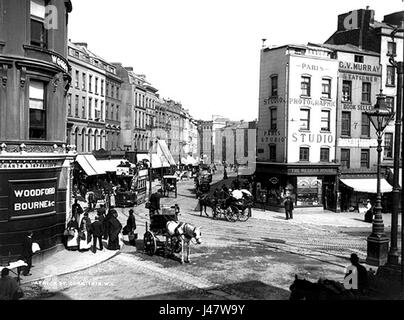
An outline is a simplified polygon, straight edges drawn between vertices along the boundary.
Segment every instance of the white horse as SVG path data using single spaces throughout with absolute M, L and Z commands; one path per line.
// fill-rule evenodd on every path
M 181 240 L 181 263 L 189 263 L 190 261 L 189 257 L 190 253 L 190 241 L 195 238 L 196 244 L 201 244 L 201 232 L 200 227 L 196 227 L 188 223 L 179 222 L 173 221 L 168 221 L 166 225 L 167 232 L 171 237 L 175 236 Z M 184 261 L 184 257 L 185 245 L 186 247 L 186 256 Z M 166 244 L 166 251 L 167 249 L 167 242 Z

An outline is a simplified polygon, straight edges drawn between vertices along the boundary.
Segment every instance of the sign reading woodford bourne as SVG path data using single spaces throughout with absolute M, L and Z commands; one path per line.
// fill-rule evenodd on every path
M 57 180 L 56 178 L 52 179 L 19 180 L 9 181 L 10 189 L 10 206 L 9 204 L 10 212 L 12 217 L 17 217 L 41 214 L 50 214 L 55 212 Z

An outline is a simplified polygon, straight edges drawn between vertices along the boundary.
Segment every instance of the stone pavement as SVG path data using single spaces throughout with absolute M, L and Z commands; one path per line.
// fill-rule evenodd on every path
M 314 225 L 322 225 L 326 226 L 356 228 L 367 227 L 371 228 L 371 224 L 363 221 L 363 214 L 352 212 L 345 212 L 337 213 L 332 211 L 322 210 L 311 213 L 299 211 L 299 209 L 295 209 L 293 215 L 293 220 L 289 220 L 289 223 L 294 224 L 300 224 L 302 223 Z M 252 217 L 257 219 L 278 221 L 281 219 L 285 219 L 285 214 L 283 213 L 253 208 Z M 383 216 L 384 227 L 391 227 L 391 214 L 385 213 Z M 401 215 L 399 215 L 399 225 L 401 225 Z
M 80 252 L 78 251 L 70 251 L 65 249 L 57 252 L 42 260 L 34 262 L 31 271 L 31 276 L 25 276 L 21 275 L 21 283 L 22 285 L 34 282 L 48 278 L 58 276 L 75 272 L 89 268 L 110 259 L 118 254 L 120 250 L 111 251 L 104 248 L 103 252 L 98 250 L 95 254 L 91 251 Z

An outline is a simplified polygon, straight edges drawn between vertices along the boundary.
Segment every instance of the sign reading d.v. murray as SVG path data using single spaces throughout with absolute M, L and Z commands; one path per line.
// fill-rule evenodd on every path
M 46 179 L 24 180 L 17 180 L 9 181 L 10 191 L 10 202 L 9 206 L 11 215 L 13 217 L 18 217 L 31 215 L 51 213 L 55 212 L 57 178 L 53 179 Z

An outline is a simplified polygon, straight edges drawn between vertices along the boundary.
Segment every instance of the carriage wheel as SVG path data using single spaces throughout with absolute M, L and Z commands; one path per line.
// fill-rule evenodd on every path
M 244 222 L 245 222 L 250 218 L 251 214 L 251 207 L 245 207 L 244 209 L 239 212 L 238 217 L 239 221 Z
M 151 231 L 147 231 L 144 235 L 144 249 L 146 253 L 152 256 L 153 255 L 156 253 L 157 247 L 156 237 L 154 235 Z
M 232 222 L 236 222 L 238 219 L 239 214 L 239 210 L 234 206 L 231 206 L 225 210 L 225 216 L 227 220 L 227 221 Z

